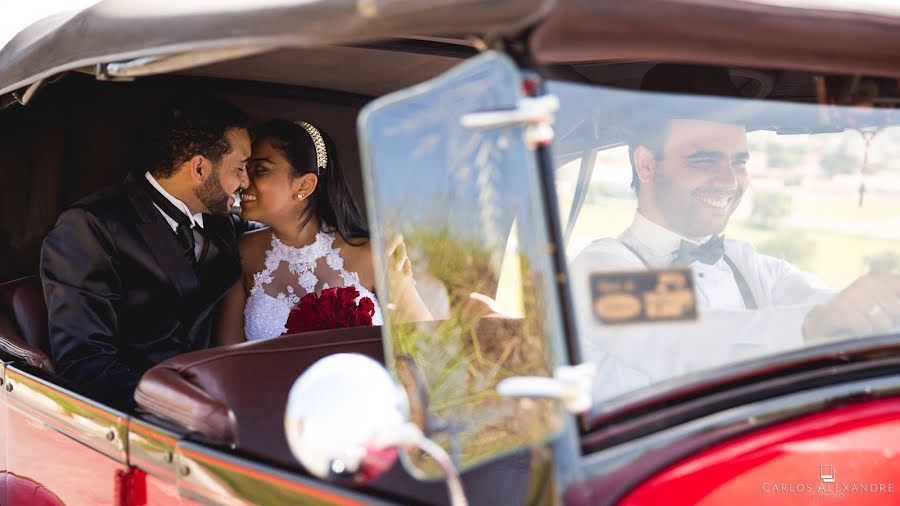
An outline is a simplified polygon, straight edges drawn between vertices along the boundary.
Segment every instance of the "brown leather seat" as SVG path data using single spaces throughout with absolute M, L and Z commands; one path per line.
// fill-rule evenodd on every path
M 174 357 L 159 364 L 144 374 L 136 390 L 135 399 L 140 407 L 156 416 L 174 421 L 189 430 L 198 432 L 214 442 L 239 445 L 243 450 L 290 463 L 296 463 L 288 448 L 283 426 L 283 415 L 290 387 L 299 375 L 319 359 L 328 355 L 345 352 L 362 353 L 383 363 L 383 352 L 380 327 L 360 327 L 308 333 L 199 351 Z
M 0 349 L 13 357 L 24 360 L 29 364 L 49 372 L 53 372 L 52 362 L 49 357 L 49 347 L 47 313 L 40 278 L 36 276 L 28 276 L 0 284 Z
M 0 284 L 0 299 L 20 331 L 22 336 L 29 345 L 49 354 L 49 346 L 47 310 L 40 278 L 36 276 L 28 276 Z

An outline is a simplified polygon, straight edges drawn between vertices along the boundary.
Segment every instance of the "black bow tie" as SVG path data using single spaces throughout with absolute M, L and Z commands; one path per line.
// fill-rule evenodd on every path
M 721 236 L 714 236 L 705 242 L 699 245 L 688 241 L 682 240 L 679 248 L 675 253 L 675 259 L 672 264 L 685 265 L 689 265 L 696 261 L 701 262 L 705 264 L 712 265 L 719 261 L 724 255 L 724 238 Z

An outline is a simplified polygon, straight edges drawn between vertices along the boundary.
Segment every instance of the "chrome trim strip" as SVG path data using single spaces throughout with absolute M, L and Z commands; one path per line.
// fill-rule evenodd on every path
M 175 432 L 164 429 L 142 420 L 134 418 L 130 420 L 128 438 L 129 462 L 133 465 L 152 475 L 174 483 L 176 479 L 177 466 L 175 460 L 175 455 L 177 451 L 177 445 L 181 436 Z
M 178 444 L 176 459 L 178 471 L 178 490 L 181 497 L 211 504 L 312 504 L 348 506 L 361 505 L 377 505 L 390 506 L 396 504 L 380 500 L 374 497 L 291 472 L 268 466 L 206 447 L 196 443 L 183 441 Z
M 172 54 L 131 59 L 126 61 L 97 64 L 96 73 L 98 80 L 131 80 L 138 77 L 167 73 L 255 55 L 276 49 L 273 45 L 249 45 L 245 46 L 217 48 Z
M 8 409 L 15 410 L 50 426 L 54 429 L 110 457 L 123 464 L 128 464 L 128 435 L 129 417 L 125 414 L 117 411 L 20 370 L 11 365 L 7 367 L 4 389 L 7 397 Z

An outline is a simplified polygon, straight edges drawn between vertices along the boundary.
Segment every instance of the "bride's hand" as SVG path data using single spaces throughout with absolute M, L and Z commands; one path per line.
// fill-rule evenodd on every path
M 423 321 L 432 319 L 431 313 L 425 305 L 416 289 L 416 283 L 413 277 L 411 262 L 409 258 L 403 236 L 398 233 L 390 237 L 385 257 L 388 269 L 391 301 L 388 307 L 398 312 L 395 314 L 399 321 Z
M 411 262 L 408 256 L 406 246 L 402 234 L 395 234 L 389 239 L 385 257 L 388 265 L 390 287 L 395 296 L 399 296 L 402 292 L 403 286 L 415 284 L 412 274 Z

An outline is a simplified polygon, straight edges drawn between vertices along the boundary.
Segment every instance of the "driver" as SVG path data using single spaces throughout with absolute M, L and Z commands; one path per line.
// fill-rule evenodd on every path
M 888 333 L 900 324 L 900 275 L 884 272 L 866 274 L 837 294 L 822 281 L 785 261 L 758 253 L 750 243 L 721 235 L 749 185 L 746 166 L 749 156 L 745 126 L 700 114 L 654 112 L 655 122 L 644 124 L 634 132 L 628 144 L 638 205 L 632 224 L 616 239 L 600 239 L 590 244 L 571 264 L 577 310 L 585 358 L 599 364 L 595 397 L 605 398 L 677 375 L 753 356 L 827 339 Z M 603 327 L 594 320 L 588 279 L 593 272 L 669 267 L 673 265 L 692 267 L 701 319 L 697 322 L 633 327 Z M 640 88 L 651 91 L 741 96 L 724 69 L 683 65 L 659 64 L 647 72 Z

